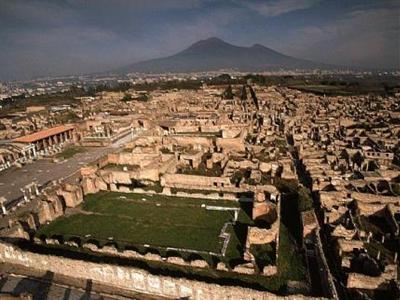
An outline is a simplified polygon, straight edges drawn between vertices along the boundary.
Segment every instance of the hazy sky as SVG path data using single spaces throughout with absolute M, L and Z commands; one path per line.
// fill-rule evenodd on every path
M 38 76 L 87 73 L 112 69 L 137 61 L 173 54 L 201 39 L 215 36 L 237 45 L 248 46 L 259 43 L 289 55 L 327 63 L 381 68 L 399 67 L 400 20 L 400 2 L 395 0 L 259 0 L 86 0 L 0 0 L 0 79 L 24 79 Z

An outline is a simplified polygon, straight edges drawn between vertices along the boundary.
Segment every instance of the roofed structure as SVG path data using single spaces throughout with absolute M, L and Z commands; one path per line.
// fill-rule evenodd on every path
M 62 133 L 75 128 L 74 125 L 62 125 L 56 127 L 50 128 L 37 132 L 17 138 L 13 140 L 14 142 L 27 143 L 32 143 L 45 138 L 58 134 Z

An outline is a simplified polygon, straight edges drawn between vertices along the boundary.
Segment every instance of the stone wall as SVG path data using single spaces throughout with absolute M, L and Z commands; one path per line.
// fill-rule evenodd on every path
M 160 158 L 160 154 L 158 152 L 152 153 L 134 153 L 124 152 L 120 152 L 118 153 L 114 153 L 108 154 L 108 161 L 110 164 L 125 165 L 137 165 L 141 167 L 142 168 L 152 163 L 158 159 Z
M 387 196 L 370 194 L 353 192 L 352 194 L 351 192 L 351 198 L 359 202 L 361 202 L 367 204 L 381 203 L 384 204 L 392 204 L 396 206 L 396 207 L 400 207 L 400 197 Z
M 384 286 L 388 284 L 388 279 L 383 276 L 373 277 L 358 273 L 349 273 L 347 281 L 347 288 L 352 289 L 361 289 L 372 290 L 377 289 L 384 288 Z
M 98 176 L 105 182 L 109 184 L 114 183 L 131 184 L 133 180 L 144 180 L 159 181 L 159 168 L 152 168 L 148 167 L 150 168 L 146 168 L 133 171 L 105 170 L 98 170 Z
M 244 159 L 241 161 L 229 160 L 226 165 L 226 167 L 236 169 L 257 169 L 259 168 L 259 164 L 257 162 L 253 162 L 249 160 L 245 159 Z
M 161 185 L 166 187 L 187 188 L 195 188 L 193 187 L 202 188 L 225 188 L 234 187 L 232 183 L 230 182 L 230 178 L 226 177 L 215 177 L 201 176 L 181 174 L 164 174 L 161 178 Z
M 188 147 L 192 148 L 195 145 L 201 148 L 205 149 L 209 149 L 213 147 L 213 143 L 212 138 L 203 137 L 191 136 L 179 136 L 175 135 L 173 136 L 165 137 L 163 140 L 163 145 L 167 145 L 169 144 L 176 145 L 184 147 Z
M 217 138 L 216 143 L 217 148 L 222 150 L 225 153 L 227 153 L 232 151 L 243 152 L 245 151 L 245 147 L 244 140 L 241 138 Z
M 360 215 L 364 215 L 367 216 L 372 215 L 378 212 L 383 210 L 385 208 L 386 204 L 376 203 L 368 203 L 358 202 L 357 200 L 357 206 Z
M 163 164 L 160 166 L 159 171 L 160 174 L 169 173 L 175 173 L 176 171 L 177 160 L 176 159 L 174 155 L 163 155 L 162 160 Z
M 322 271 L 320 273 L 321 280 L 323 289 L 324 289 L 325 295 L 329 294 L 333 299 L 339 299 L 336 288 L 334 283 L 334 279 L 333 275 L 332 275 L 324 254 L 323 249 L 321 238 L 318 230 L 315 231 L 316 251 L 316 259 L 319 266 Z
M 65 202 L 67 207 L 74 207 L 80 204 L 83 200 L 83 193 L 82 189 L 80 185 L 66 184 L 64 184 L 60 190 L 56 193 L 61 196 L 62 196 Z
M 29 239 L 29 232 L 36 229 L 39 226 L 55 219 L 63 215 L 66 207 L 74 207 L 83 201 L 83 189 L 78 185 L 64 183 L 50 186 L 44 189 L 40 195 L 29 201 L 21 202 L 17 209 L 9 212 L 4 218 L 8 225 L 0 230 L 0 236 L 25 239 Z
M 81 174 L 83 178 L 82 186 L 84 187 L 85 194 L 98 192 L 100 190 L 107 190 L 107 184 L 131 184 L 135 180 L 144 180 L 159 181 L 159 175 L 166 172 L 171 169 L 173 170 L 176 166 L 176 160 L 174 156 L 166 157 L 162 161 L 160 154 L 140 154 L 134 153 L 123 152 L 106 155 L 100 160 L 91 166 L 81 168 Z M 141 167 L 135 170 L 127 171 L 109 168 L 102 168 L 109 164 L 122 165 L 122 166 L 131 165 L 138 165 Z
M 309 297 L 297 295 L 283 297 L 267 292 L 258 291 L 246 288 L 230 286 L 224 286 L 179 278 L 153 275 L 146 271 L 130 267 L 124 267 L 115 265 L 94 263 L 48 255 L 39 254 L 21 250 L 15 246 L 4 243 L 0 243 L 0 262 L 14 264 L 41 271 L 48 271 L 53 273 L 87 280 L 90 279 L 96 283 L 111 285 L 120 288 L 143 293 L 174 298 L 179 298 L 186 297 L 190 299 L 257 299 L 312 299 Z

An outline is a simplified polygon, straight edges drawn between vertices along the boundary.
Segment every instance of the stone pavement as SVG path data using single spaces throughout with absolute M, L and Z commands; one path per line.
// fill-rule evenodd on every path
M 112 149 L 103 147 L 101 148 L 94 148 L 90 149 L 86 152 L 77 154 L 73 157 L 60 163 L 55 163 L 49 160 L 44 159 L 38 160 L 26 165 L 19 169 L 14 167 L 1 172 L 0 175 L 0 196 L 4 196 L 8 200 L 12 200 L 23 195 L 20 189 L 27 185 L 33 181 L 37 182 L 39 186 L 45 184 L 50 181 L 59 179 L 67 176 L 75 172 L 83 165 L 95 160 L 110 151 Z

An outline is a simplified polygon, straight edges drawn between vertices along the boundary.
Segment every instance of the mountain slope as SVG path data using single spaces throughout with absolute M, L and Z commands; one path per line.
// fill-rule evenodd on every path
M 195 43 L 186 49 L 174 55 L 162 58 L 154 59 L 149 60 L 132 64 L 119 70 L 119 71 L 124 72 L 160 73 L 171 72 L 191 72 L 208 71 L 224 69 L 233 69 L 241 71 L 258 71 L 274 69 L 296 69 L 327 68 L 329 66 L 305 60 L 294 58 L 283 54 L 258 44 L 248 47 L 240 47 L 227 43 L 220 39 L 216 38 L 211 38 Z

